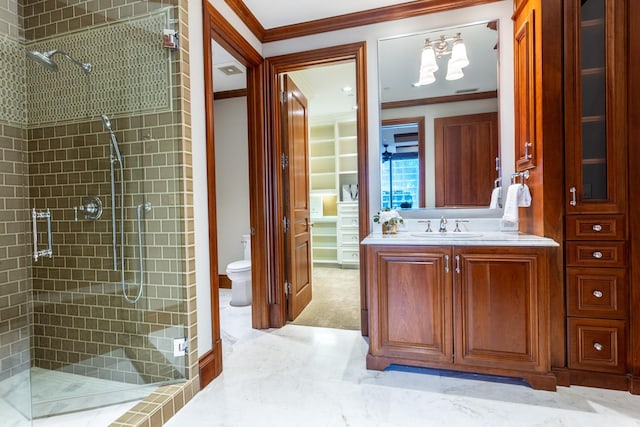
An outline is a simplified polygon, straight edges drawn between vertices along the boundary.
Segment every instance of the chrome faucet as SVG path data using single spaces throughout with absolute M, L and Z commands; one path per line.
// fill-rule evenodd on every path
M 443 215 L 440 220 L 439 230 L 437 231 L 442 232 L 447 232 L 446 226 L 447 222 L 447 220 Z
M 427 225 L 425 232 L 432 232 L 431 225 L 431 221 L 429 220 L 419 220 L 418 223 L 426 223 Z

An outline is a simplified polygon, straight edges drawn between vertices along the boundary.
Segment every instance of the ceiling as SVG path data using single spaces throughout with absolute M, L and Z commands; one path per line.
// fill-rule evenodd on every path
M 302 6 L 299 0 L 243 0 L 243 2 L 264 28 L 267 29 L 336 16 L 344 14 L 399 4 L 409 3 L 413 0 L 339 0 L 305 1 Z

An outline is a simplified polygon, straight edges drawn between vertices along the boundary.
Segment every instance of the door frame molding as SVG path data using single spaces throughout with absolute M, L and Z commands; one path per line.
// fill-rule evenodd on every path
M 269 149 L 264 130 L 264 113 L 263 58 L 242 36 L 207 0 L 203 0 L 203 23 L 204 87 L 206 138 L 209 238 L 211 324 L 213 349 L 200 358 L 201 387 L 207 384 L 222 372 L 222 346 L 220 328 L 216 196 L 214 134 L 214 97 L 212 76 L 213 58 L 211 43 L 212 39 L 222 46 L 247 69 L 247 112 L 249 155 L 249 177 L 252 269 L 252 290 L 253 294 L 252 323 L 253 328 L 268 328 L 266 286 L 257 286 L 269 282 L 270 249 L 271 219 L 266 179 L 270 177 Z M 267 247 L 259 244 L 266 241 Z
M 356 114 L 358 156 L 359 212 L 359 229 L 360 241 L 370 233 L 368 175 L 367 91 L 366 76 L 366 41 L 349 44 L 271 57 L 265 60 L 265 91 L 267 102 L 266 130 L 272 157 L 271 161 L 272 165 L 279 165 L 283 147 L 282 140 L 281 124 L 279 119 L 281 111 L 278 91 L 278 76 L 283 73 L 304 69 L 314 66 L 331 64 L 354 60 L 356 69 L 356 96 L 358 108 Z M 286 322 L 286 305 L 284 285 L 285 276 L 284 235 L 282 228 L 282 220 L 284 216 L 282 169 L 276 166 L 268 187 L 275 213 L 273 224 L 275 232 L 272 236 L 275 246 L 273 261 L 274 281 L 270 283 L 269 292 L 269 309 L 270 327 L 281 328 Z M 366 298 L 364 283 L 365 261 L 360 248 L 360 279 L 363 335 L 367 333 Z

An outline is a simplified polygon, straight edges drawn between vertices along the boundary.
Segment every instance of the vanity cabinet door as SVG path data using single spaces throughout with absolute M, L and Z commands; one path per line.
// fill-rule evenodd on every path
M 455 365 L 479 366 L 506 370 L 546 372 L 549 368 L 548 345 L 548 290 L 546 284 L 546 253 L 544 249 L 526 248 L 510 248 L 503 250 L 492 248 L 459 248 L 454 251 L 454 288 L 455 344 Z
M 391 363 L 412 364 L 427 362 L 438 364 L 449 364 L 452 360 L 452 289 L 451 281 L 450 248 L 429 247 L 427 250 L 423 247 L 375 246 L 368 251 L 368 281 L 371 285 L 369 297 L 370 329 L 370 354 L 367 360 L 367 367 L 374 369 L 382 369 Z
M 529 0 L 519 7 L 516 13 L 514 31 L 514 66 L 515 136 L 516 171 L 521 171 L 535 167 L 536 131 L 536 36 L 536 2 Z

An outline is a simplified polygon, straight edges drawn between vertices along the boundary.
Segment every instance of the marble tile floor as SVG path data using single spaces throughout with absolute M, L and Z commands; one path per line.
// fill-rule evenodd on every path
M 579 387 L 560 387 L 556 393 L 533 390 L 517 381 L 496 382 L 495 378 L 478 379 L 472 376 L 433 371 L 429 373 L 406 372 L 402 370 L 370 371 L 365 369 L 366 341 L 355 331 L 289 325 L 279 330 L 257 331 L 250 328 L 251 307 L 230 307 L 230 290 L 221 290 L 221 322 L 223 341 L 224 373 L 196 396 L 165 425 L 170 427 L 219 426 L 239 427 L 248 426 L 323 426 L 380 427 L 443 426 L 450 427 L 499 426 L 618 427 L 640 427 L 640 397 L 625 392 Z M 34 427 L 105 427 L 137 402 L 34 421 Z
M 625 392 L 579 387 L 559 387 L 557 392 L 536 391 L 519 381 L 427 370 L 408 372 L 404 370 L 370 371 L 365 368 L 366 340 L 356 331 L 288 325 L 279 330 L 255 331 L 250 329 L 250 312 L 248 308 L 228 307 L 221 301 L 221 326 L 224 332 L 224 373 L 196 396 L 165 425 L 170 427 L 191 426 L 368 426 L 448 426 L 510 426 L 598 426 L 640 426 L 640 397 Z

